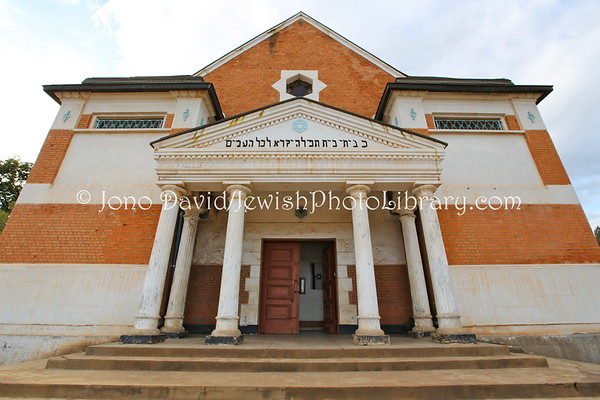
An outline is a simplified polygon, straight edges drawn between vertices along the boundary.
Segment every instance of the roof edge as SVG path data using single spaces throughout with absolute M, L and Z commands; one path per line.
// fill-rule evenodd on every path
M 407 76 L 392 66 L 333 30 L 301 11 L 291 17 L 276 25 L 251 39 L 194 73 L 193 76 L 198 76 L 202 77 L 210 73 L 239 55 L 267 39 L 270 35 L 286 28 L 296 22 L 302 20 L 309 23 L 322 32 L 342 44 L 348 47 L 356 53 L 363 57 L 394 77 Z
M 218 121 L 224 118 L 216 92 L 212 83 L 205 82 L 200 78 L 194 77 L 195 82 L 191 79 L 187 81 L 185 80 L 176 80 L 182 76 L 166 77 L 160 77 L 155 77 L 112 78 L 89 78 L 85 80 L 80 84 L 59 84 L 43 85 L 43 90 L 60 105 L 62 100 L 55 94 L 62 92 L 77 92 L 110 93 L 127 92 L 131 93 L 140 92 L 165 92 L 181 90 L 192 91 L 194 90 L 207 91 L 216 115 L 214 116 Z M 174 82 L 163 81 L 158 81 L 165 78 L 173 78 Z
M 470 79 L 458 79 L 454 82 L 450 81 L 446 83 L 431 83 L 411 82 L 410 80 L 403 82 L 396 81 L 387 84 L 381 99 L 374 118 L 379 121 L 383 118 L 383 114 L 392 92 L 395 91 L 414 91 L 437 92 L 487 93 L 540 93 L 535 103 L 538 104 L 553 91 L 553 85 L 514 85 L 511 81 L 507 80 L 511 84 L 502 84 L 500 80 L 490 80 L 490 83 L 485 83 L 485 80 L 477 79 L 472 79 L 473 83 L 468 82 Z M 451 80 L 453 78 L 445 78 Z

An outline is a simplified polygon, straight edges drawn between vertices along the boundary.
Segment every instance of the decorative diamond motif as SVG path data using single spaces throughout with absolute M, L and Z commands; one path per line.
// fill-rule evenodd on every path
M 68 110 L 63 116 L 63 122 L 66 122 L 71 116 L 71 110 Z
M 145 119 L 97 119 L 95 129 L 145 129 L 162 128 L 163 122 L 163 118 L 149 118 Z
M 298 133 L 301 133 L 307 130 L 308 128 L 308 124 L 306 121 L 299 119 L 297 120 L 295 120 L 292 125 L 292 130 L 293 130 Z
M 183 120 L 185 121 L 189 118 L 190 114 L 190 113 L 189 109 L 186 109 L 183 113 Z
M 439 119 L 435 118 L 435 125 L 436 129 L 446 129 L 469 130 L 502 130 L 502 122 L 498 119 L 483 120 L 469 119 Z
M 531 122 L 532 123 L 536 122 L 535 121 L 535 115 L 530 111 L 528 111 L 528 113 L 527 117 Z

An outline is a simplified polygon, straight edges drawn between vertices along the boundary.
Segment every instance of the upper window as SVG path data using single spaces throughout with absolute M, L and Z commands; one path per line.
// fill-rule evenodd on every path
M 163 118 L 97 118 L 95 125 L 95 129 L 149 129 L 162 128 L 164 120 Z
M 312 83 L 307 82 L 301 79 L 296 80 L 287 84 L 286 92 L 296 97 L 303 97 L 307 95 L 312 93 Z
M 464 119 L 440 117 L 435 117 L 434 120 L 436 129 L 461 130 L 503 130 L 502 121 L 498 118 L 470 119 Z
M 281 79 L 273 84 L 272 87 L 279 92 L 281 101 L 297 97 L 304 97 L 313 100 L 319 101 L 319 93 L 328 86 L 318 79 L 318 71 L 314 70 L 281 70 Z

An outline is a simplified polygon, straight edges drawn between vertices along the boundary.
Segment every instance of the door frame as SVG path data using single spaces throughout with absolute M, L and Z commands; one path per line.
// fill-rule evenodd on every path
M 306 242 L 329 242 L 333 247 L 334 273 L 335 277 L 333 285 L 335 307 L 336 311 L 336 323 L 339 331 L 339 306 L 338 297 L 337 250 L 337 243 L 335 238 L 261 238 L 260 272 L 258 315 L 258 331 L 260 335 L 263 307 L 263 302 L 262 298 L 264 291 L 266 273 L 265 272 L 265 244 L 268 242 L 295 242 L 299 243 Z M 300 299 L 297 304 L 298 308 L 298 319 L 299 317 L 299 313 Z M 299 274 L 296 279 L 300 278 Z

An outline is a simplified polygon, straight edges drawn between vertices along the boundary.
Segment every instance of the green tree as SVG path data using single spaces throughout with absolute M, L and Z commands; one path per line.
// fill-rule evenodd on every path
M 28 176 L 32 166 L 32 163 L 22 161 L 18 158 L 9 158 L 5 160 L 0 160 L 0 232 L 2 232 L 14 205 Z
M 595 236 L 599 244 L 600 244 L 600 226 L 597 226 L 594 231 Z

